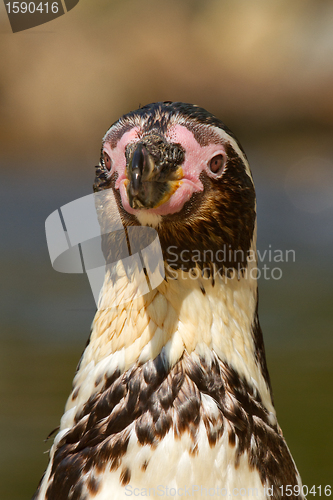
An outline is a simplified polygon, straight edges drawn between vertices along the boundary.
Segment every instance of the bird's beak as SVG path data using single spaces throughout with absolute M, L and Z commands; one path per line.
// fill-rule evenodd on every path
M 147 209 L 156 208 L 166 202 L 176 190 L 179 186 L 183 175 L 182 168 L 179 166 L 176 170 L 162 168 L 157 164 L 152 156 L 147 149 L 142 143 L 138 143 L 128 163 L 127 170 L 127 179 L 126 188 L 130 206 L 135 209 Z

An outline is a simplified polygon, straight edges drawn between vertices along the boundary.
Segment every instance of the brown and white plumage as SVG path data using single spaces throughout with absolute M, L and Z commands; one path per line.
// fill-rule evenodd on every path
M 117 266 L 106 272 L 104 284 L 90 339 L 79 365 L 58 433 L 51 450 L 49 465 L 34 498 L 39 500 L 92 499 L 120 499 L 150 490 L 150 496 L 168 488 L 170 499 L 189 490 L 194 498 L 204 496 L 201 487 L 237 496 L 235 488 L 253 489 L 257 498 L 284 498 L 281 486 L 295 487 L 290 498 L 299 498 L 300 478 L 276 419 L 258 314 L 258 299 L 256 273 L 256 214 L 254 185 L 246 157 L 239 143 L 222 122 L 203 109 L 189 104 L 165 102 L 152 104 L 125 115 L 112 125 L 104 137 L 100 164 L 97 168 L 94 190 L 105 191 L 104 202 L 96 207 L 102 229 L 112 211 L 108 201 L 108 192 L 115 196 L 124 228 L 151 226 L 157 231 L 164 258 L 165 278 L 159 286 L 139 298 L 136 294 L 138 284 L 128 271 L 119 251 Z M 121 235 L 104 234 L 102 247 L 106 260 L 117 257 L 117 250 L 129 239 L 125 230 Z

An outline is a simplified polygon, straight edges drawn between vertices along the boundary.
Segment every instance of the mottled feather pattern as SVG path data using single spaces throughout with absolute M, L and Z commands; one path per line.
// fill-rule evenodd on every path
M 199 485 L 204 488 L 225 488 L 228 496 L 233 496 L 233 488 L 249 488 L 258 499 L 304 498 L 293 490 L 291 496 L 282 495 L 280 486 L 301 486 L 301 480 L 276 419 L 262 333 L 258 317 L 257 260 L 250 257 L 256 254 L 256 203 L 253 179 L 245 153 L 233 133 L 218 119 L 197 105 L 167 102 L 145 106 L 122 117 L 110 127 L 103 139 L 100 163 L 96 170 L 94 190 L 103 193 L 96 206 L 102 233 L 102 247 L 106 262 L 117 264 L 106 268 L 105 279 L 89 341 L 83 354 L 73 381 L 73 388 L 50 453 L 50 463 L 33 499 L 40 500 L 104 500 L 129 498 L 132 487 L 154 491 L 162 485 L 178 489 Z M 141 296 L 137 296 L 136 263 L 125 258 L 152 244 L 157 231 L 163 256 L 165 278 L 156 288 Z M 135 210 L 125 196 L 134 170 L 141 195 L 147 192 L 146 208 Z M 156 187 L 141 185 L 140 168 L 147 159 L 154 165 Z M 108 234 L 106 229 L 114 216 L 115 199 L 124 229 Z M 175 189 L 184 194 L 169 212 L 156 212 L 155 208 L 171 200 Z M 208 150 L 220 155 L 222 170 L 216 173 L 209 170 Z M 192 185 L 172 184 L 176 176 L 182 176 Z M 190 493 L 192 498 L 203 498 L 201 490 Z M 141 225 L 153 226 L 151 231 L 140 232 Z M 139 159 L 132 169 L 134 154 Z M 105 157 L 112 168 L 107 169 Z M 112 164 L 112 156 L 119 162 Z
M 123 470 L 123 459 L 128 447 L 130 436 L 134 434 L 139 445 L 154 448 L 162 441 L 170 430 L 178 440 L 184 432 L 190 436 L 188 452 L 191 456 L 200 453 L 197 440 L 200 423 L 204 424 L 209 445 L 214 447 L 225 431 L 228 435 L 229 446 L 235 448 L 234 468 L 239 468 L 241 454 L 247 452 L 249 467 L 257 469 L 263 484 L 275 485 L 275 491 L 288 480 L 288 484 L 297 485 L 295 467 L 277 423 L 271 423 L 271 418 L 260 397 L 232 368 L 213 355 L 210 364 L 195 354 L 190 355 L 184 354 L 181 360 L 171 369 L 167 369 L 163 353 L 142 365 L 136 365 L 130 370 L 122 374 L 116 371 L 104 381 L 102 389 L 90 398 L 79 413 L 75 415 L 75 425 L 58 443 L 54 456 L 47 496 L 49 500 L 57 499 L 82 498 L 75 493 L 86 489 L 90 491 L 89 481 L 93 478 L 94 490 L 98 491 L 99 478 L 106 471 Z M 129 483 L 131 476 L 131 468 L 126 467 L 122 480 L 123 485 Z M 133 463 L 133 468 L 147 469 L 149 462 Z M 216 405 L 217 411 L 206 404 L 207 397 Z

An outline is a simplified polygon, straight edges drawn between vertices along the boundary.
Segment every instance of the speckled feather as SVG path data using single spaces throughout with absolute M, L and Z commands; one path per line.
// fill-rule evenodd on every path
M 251 172 L 244 152 L 234 136 L 221 121 L 201 108 L 187 104 L 166 102 L 149 105 L 121 117 L 104 136 L 100 166 L 96 170 L 95 190 L 112 189 L 125 229 L 117 235 L 103 235 L 103 250 L 107 260 L 120 259 L 128 241 L 127 231 L 142 224 L 152 225 L 158 232 L 166 269 L 166 278 L 158 287 L 145 295 L 137 297 L 138 283 L 130 277 L 121 259 L 111 272 L 107 270 L 98 309 L 92 327 L 90 340 L 81 359 L 59 429 L 50 452 L 50 462 L 33 499 L 40 500 L 122 499 L 139 492 L 157 496 L 158 488 L 190 488 L 192 498 L 203 497 L 201 488 L 224 488 L 232 497 L 234 488 L 252 489 L 257 499 L 269 498 L 267 487 L 274 499 L 282 499 L 280 485 L 301 485 L 297 470 L 276 419 L 258 314 L 258 298 L 255 260 L 249 258 L 255 251 L 256 230 L 255 195 Z M 150 210 L 126 210 L 126 191 L 119 189 L 119 182 L 139 140 L 158 163 L 165 151 L 167 169 L 183 168 L 184 174 L 194 180 L 190 197 L 183 187 L 184 201 L 169 213 Z M 190 145 L 204 157 L 210 150 L 222 151 L 226 161 L 221 175 L 210 175 L 208 169 L 186 170 L 186 158 L 190 157 Z M 115 164 L 109 172 L 104 161 L 105 151 L 122 158 L 123 170 Z M 98 208 L 101 225 L 108 216 L 108 201 Z M 227 252 L 222 263 L 216 256 L 223 247 L 239 253 L 230 257 Z M 185 138 L 180 144 L 172 142 L 172 137 Z M 119 146 L 126 137 L 132 137 L 128 144 Z M 198 261 L 196 251 L 202 256 L 206 250 L 205 259 Z M 184 152 L 184 158 L 179 153 L 172 155 L 172 150 Z M 182 250 L 188 253 L 185 263 Z M 294 493 L 290 499 L 302 498 Z

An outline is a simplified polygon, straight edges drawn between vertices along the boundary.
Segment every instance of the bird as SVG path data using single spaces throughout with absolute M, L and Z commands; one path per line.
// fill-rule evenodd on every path
M 256 249 L 256 197 L 253 179 L 247 157 L 237 138 L 220 119 L 199 106 L 181 102 L 164 101 L 149 104 L 123 115 L 107 131 L 102 141 L 100 161 L 96 169 L 94 193 L 103 195 L 96 204 L 102 235 L 102 247 L 106 262 L 114 262 L 107 270 L 90 336 L 74 377 L 72 390 L 49 454 L 49 463 L 33 498 L 37 500 L 104 500 L 143 496 L 166 496 L 171 498 L 217 496 L 254 496 L 259 499 L 304 499 L 301 479 L 277 420 L 259 318 Z M 139 294 L 132 261 L 126 264 L 122 248 L 129 248 L 129 233 L 136 230 L 136 241 L 141 249 L 151 243 L 157 234 L 162 258 L 149 269 L 148 263 L 143 265 L 145 278 L 158 271 L 163 275 L 158 284 Z M 113 218 L 114 210 L 111 199 L 115 200 L 124 230 L 108 233 L 104 226 Z

